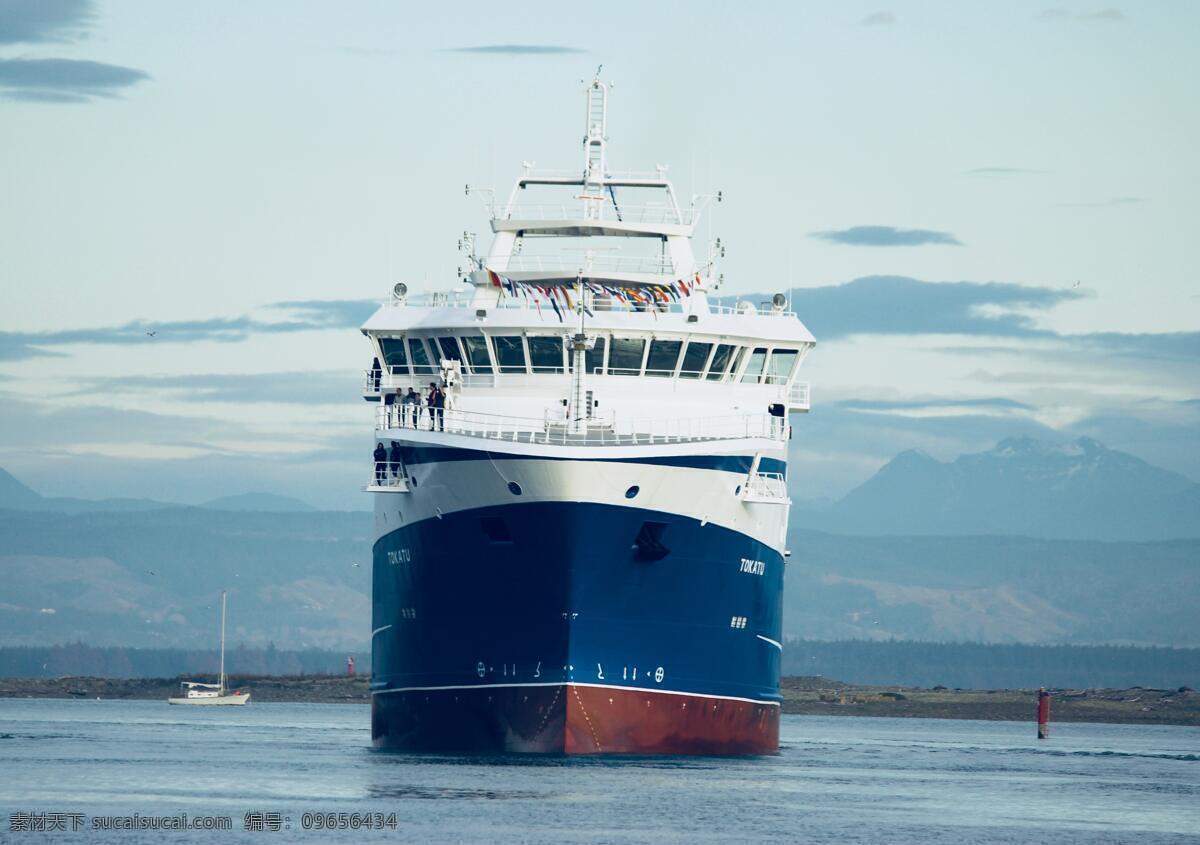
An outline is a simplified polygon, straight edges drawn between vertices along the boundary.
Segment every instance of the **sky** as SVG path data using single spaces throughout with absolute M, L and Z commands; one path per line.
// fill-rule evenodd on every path
M 794 497 L 838 498 L 900 451 L 915 447 L 945 460 L 1016 434 L 1061 441 L 1086 435 L 1200 481 L 1200 287 L 1195 266 L 1200 123 L 1200 5 L 1192 3 L 744 3 L 607 3 L 603 15 L 558 3 L 413 6 L 388 2 L 140 2 L 0 0 L 0 465 L 45 495 L 140 496 L 187 503 L 256 489 L 296 496 L 323 507 L 366 508 L 361 457 L 371 438 L 371 413 L 357 391 L 370 354 L 356 328 L 397 280 L 418 291 L 453 287 L 462 231 L 487 232 L 486 208 L 464 185 L 507 191 L 522 162 L 574 168 L 579 158 L 583 82 L 597 71 L 611 84 L 608 161 L 617 170 L 667 164 L 680 196 L 723 192 L 700 228 L 698 252 L 716 235 L 727 247 L 724 294 L 787 292 L 819 344 L 806 363 L 815 409 L 798 422 L 793 454 Z

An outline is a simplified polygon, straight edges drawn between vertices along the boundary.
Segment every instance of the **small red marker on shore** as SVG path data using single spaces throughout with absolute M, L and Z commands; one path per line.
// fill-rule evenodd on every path
M 1050 706 L 1050 695 L 1043 686 L 1039 691 L 1038 695 L 1037 716 L 1038 724 L 1037 735 L 1039 739 L 1044 739 L 1048 738 L 1049 730 Z
M 355 668 L 355 660 L 352 655 L 347 657 L 347 670 L 346 672 L 347 676 L 355 676 L 356 673 Z

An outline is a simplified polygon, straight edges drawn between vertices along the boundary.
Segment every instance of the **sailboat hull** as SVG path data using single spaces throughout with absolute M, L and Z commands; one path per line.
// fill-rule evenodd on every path
M 176 697 L 168 698 L 168 703 L 174 705 L 218 706 L 223 705 L 245 705 L 250 700 L 250 693 L 235 693 L 226 695 L 188 698 L 184 697 Z

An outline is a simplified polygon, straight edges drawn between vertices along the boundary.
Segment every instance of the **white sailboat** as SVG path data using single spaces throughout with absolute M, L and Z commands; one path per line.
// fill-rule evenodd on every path
M 186 681 L 181 684 L 181 696 L 168 698 L 168 703 L 174 705 L 244 705 L 250 700 L 250 693 L 237 690 L 230 692 L 226 687 L 226 679 L 224 663 L 225 645 L 226 591 L 222 591 L 222 600 L 219 683 L 210 684 Z

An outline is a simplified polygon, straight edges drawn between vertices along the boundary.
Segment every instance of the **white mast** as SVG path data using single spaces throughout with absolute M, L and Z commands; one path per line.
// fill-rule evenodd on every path
M 224 667 L 225 637 L 226 601 L 226 591 L 222 591 L 221 633 L 220 648 L 220 658 L 219 681 L 220 693 L 222 696 L 225 692 L 225 671 Z

